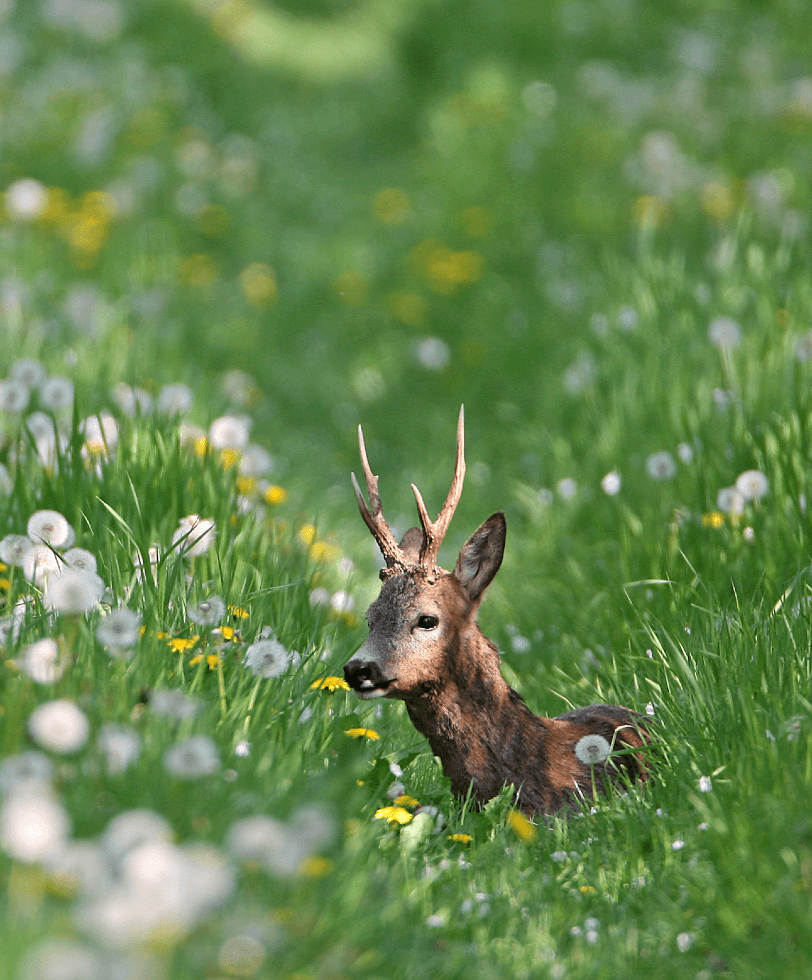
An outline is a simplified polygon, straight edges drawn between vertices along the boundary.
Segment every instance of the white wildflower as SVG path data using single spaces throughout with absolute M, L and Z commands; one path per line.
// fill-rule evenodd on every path
M 43 408 L 56 414 L 68 411 L 72 407 L 74 396 L 74 385 L 69 379 L 59 376 L 52 376 L 43 383 L 39 393 L 39 400 Z
M 693 933 L 687 932 L 682 932 L 676 936 L 676 942 L 678 949 L 682 954 L 690 950 L 694 943 L 695 937 Z
M 19 381 L 12 379 L 5 380 L 0 380 L 0 411 L 4 411 L 12 414 L 20 414 L 25 411 L 28 406 L 30 398 L 29 389 Z
M 132 417 L 138 415 L 147 415 L 152 411 L 153 403 L 152 395 L 141 387 L 134 387 L 124 382 L 120 382 L 113 389 L 111 393 L 112 398 L 123 414 Z
M 576 481 L 572 478 L 563 478 L 556 483 L 556 491 L 561 499 L 566 500 L 570 500 L 574 498 L 578 489 Z
M 184 414 L 191 409 L 194 399 L 191 389 L 187 385 L 180 383 L 164 385 L 159 392 L 157 404 L 159 410 L 167 415 Z
M 69 842 L 46 862 L 46 868 L 51 879 L 69 891 L 94 894 L 110 886 L 113 881 L 113 871 L 109 857 L 99 843 L 95 841 L 82 840 Z M 85 980 L 80 974 L 75 980 Z
M 157 581 L 157 569 L 162 556 L 161 550 L 158 546 L 154 545 L 148 549 L 149 570 L 153 581 Z M 137 551 L 133 557 L 133 564 L 135 571 L 137 580 L 142 583 L 144 579 L 144 566 L 142 554 Z
M 0 764 L 0 795 L 6 796 L 16 792 L 45 792 L 49 787 L 53 776 L 54 766 L 50 759 L 42 753 L 35 750 L 27 750 L 18 754 L 6 757 Z
M 206 553 L 214 543 L 216 536 L 216 525 L 214 521 L 193 514 L 181 519 L 172 539 L 173 545 L 179 545 L 180 552 L 186 557 L 197 557 Z
M 619 493 L 622 485 L 620 475 L 615 471 L 610 471 L 601 479 L 601 486 L 604 492 L 608 495 L 613 496 Z
M 703 775 L 699 779 L 698 785 L 700 792 L 706 793 L 712 791 L 712 780 L 710 776 Z
M 88 946 L 71 939 L 61 938 L 47 938 L 39 942 L 23 956 L 17 976 L 22 980 L 102 980 L 110 975 L 108 965 L 102 956 Z
M 116 448 L 119 438 L 118 424 L 113 416 L 108 412 L 102 412 L 96 415 L 89 416 L 80 424 L 79 429 L 84 438 L 83 455 L 92 457 L 96 456 L 105 458 Z
M 694 449 L 689 443 L 683 442 L 677 446 L 677 453 L 679 458 L 683 464 L 688 465 L 692 463 L 694 458 Z
M 761 471 L 753 469 L 742 472 L 737 478 L 735 482 L 735 487 L 745 500 L 760 500 L 769 492 L 769 480 Z
M 75 703 L 66 699 L 59 699 L 44 703 L 34 710 L 28 720 L 28 731 L 34 741 L 43 748 L 59 754 L 70 754 L 83 747 L 89 735 L 90 727 L 87 717 Z
M 97 606 L 104 594 L 105 586 L 101 578 L 95 573 L 79 569 L 67 568 L 61 573 L 48 575 L 42 603 L 48 608 L 56 612 L 75 615 L 87 613 Z
M 164 754 L 164 766 L 170 774 L 182 779 L 193 779 L 210 775 L 218 771 L 220 767 L 220 761 L 217 747 L 213 740 L 207 736 L 199 734 L 172 745 Z
M 36 544 L 44 544 L 54 548 L 60 548 L 69 547 L 75 538 L 75 534 L 70 524 L 62 514 L 53 510 L 40 510 L 32 514 L 27 523 L 27 532 L 30 539 Z
M 326 606 L 330 604 L 331 594 L 327 588 L 321 586 L 313 589 L 309 595 L 309 603 L 311 607 Z
M 51 416 L 41 411 L 36 411 L 28 415 L 25 420 L 25 425 L 35 442 L 41 442 L 50 443 L 55 446 L 57 442 L 57 434 L 54 421 Z
M 575 753 L 577 758 L 584 764 L 593 765 L 603 762 L 609 755 L 611 750 L 610 745 L 606 738 L 597 734 L 590 734 L 582 737 L 575 746 Z
M 355 605 L 355 601 L 352 595 L 345 590 L 338 590 L 331 596 L 330 605 L 334 612 L 340 614 L 352 611 Z
M 224 374 L 221 380 L 221 385 L 223 393 L 232 403 L 243 407 L 249 404 L 258 394 L 258 389 L 255 380 L 247 373 L 238 369 L 231 369 Z
M 225 615 L 226 607 L 224 601 L 218 596 L 214 595 L 196 604 L 187 607 L 187 615 L 190 620 L 198 625 L 205 626 L 210 626 L 219 624 Z
M 267 475 L 274 469 L 275 459 L 261 446 L 254 444 L 249 444 L 245 449 L 240 459 L 238 467 L 240 474 L 249 477 L 258 477 Z
M 742 337 L 741 327 L 734 319 L 727 317 L 716 317 L 708 326 L 708 336 L 712 344 L 721 349 L 733 349 L 740 345 Z
M 141 738 L 137 731 L 132 727 L 110 723 L 103 724 L 98 732 L 97 747 L 105 760 L 107 774 L 112 775 L 118 775 L 124 772 L 137 761 L 141 750 Z
M 13 792 L 4 802 L 0 810 L 0 845 L 12 859 L 28 862 L 43 862 L 57 854 L 64 846 L 70 832 L 70 819 L 64 807 L 45 790 L 37 792 Z
M 671 847 L 672 851 L 676 852 L 682 850 L 686 846 L 685 841 L 680 839 L 675 839 L 677 840 L 672 841 Z
M 199 700 L 188 695 L 180 689 L 172 690 L 156 690 L 152 692 L 149 701 L 149 706 L 155 714 L 172 717 L 182 720 L 190 719 L 198 713 L 201 707 Z
M 8 565 L 19 566 L 23 566 L 28 555 L 34 549 L 31 541 L 27 536 L 10 534 L 0 540 L 0 560 Z
M 61 678 L 67 666 L 64 658 L 60 657 L 60 652 L 56 641 L 51 638 L 44 638 L 28 646 L 18 661 L 20 669 L 37 683 L 44 684 L 53 683 Z
M 661 451 L 652 454 L 647 457 L 646 464 L 646 471 L 651 478 L 658 480 L 666 480 L 671 479 L 676 475 L 677 469 L 674 459 L 670 452 L 666 451 Z
M 5 203 L 7 211 L 15 220 L 23 222 L 35 221 L 43 215 L 48 205 L 48 192 L 43 184 L 32 178 L 21 178 L 9 185 L 5 192 Z
M 97 572 L 97 561 L 94 555 L 89 551 L 85 549 L 74 547 L 65 552 L 62 557 L 68 567 L 84 571 L 95 573 Z
M 450 360 L 450 348 L 441 338 L 429 337 L 416 342 L 414 349 L 414 355 L 417 362 L 421 367 L 434 371 L 440 371 L 447 367 Z
M 10 370 L 10 377 L 15 380 L 23 384 L 30 390 L 39 388 L 44 380 L 45 376 L 45 370 L 42 364 L 34 359 L 22 358 L 14 362 Z
M 124 651 L 128 651 L 135 646 L 141 635 L 141 616 L 128 608 L 123 607 L 113 610 L 99 621 L 96 631 L 96 638 L 103 646 L 108 647 L 113 655 L 117 655 Z
M 236 756 L 241 757 L 249 757 L 251 750 L 251 743 L 246 740 L 240 740 L 235 747 L 234 751 Z
M 22 564 L 23 574 L 27 580 L 39 588 L 43 588 L 51 576 L 59 574 L 66 568 L 65 564 L 59 555 L 49 547 L 45 545 L 37 545 L 30 548 L 25 554 Z
M 291 660 L 291 653 L 275 638 L 259 639 L 249 646 L 245 653 L 244 664 L 255 674 L 264 678 L 269 678 L 279 676 L 286 670 Z
M 248 446 L 250 421 L 247 416 L 224 415 L 214 420 L 209 427 L 208 436 L 209 441 L 213 448 L 220 450 L 226 449 L 240 451 Z
M 717 495 L 717 508 L 724 513 L 735 514 L 740 514 L 744 512 L 745 500 L 740 491 L 734 487 L 728 487 L 719 491 Z
M 648 702 L 645 707 L 645 713 L 649 716 L 654 716 L 656 712 L 655 706 L 652 702 Z
M 101 838 L 102 845 L 114 861 L 118 862 L 129 852 L 147 842 L 158 841 L 172 842 L 174 834 L 171 826 L 165 818 L 154 811 L 144 808 L 123 811 L 109 821 Z

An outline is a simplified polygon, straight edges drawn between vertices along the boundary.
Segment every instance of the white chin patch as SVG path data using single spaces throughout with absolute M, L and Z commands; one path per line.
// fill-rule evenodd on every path
M 383 697 L 387 694 L 384 689 L 374 687 L 370 684 L 369 688 L 363 687 L 355 691 L 356 693 L 361 699 L 368 700 Z

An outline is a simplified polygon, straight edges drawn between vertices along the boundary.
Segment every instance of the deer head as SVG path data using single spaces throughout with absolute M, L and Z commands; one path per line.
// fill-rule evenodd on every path
M 378 544 L 386 563 L 380 574 L 384 584 L 380 594 L 367 613 L 370 632 L 366 642 L 345 667 L 346 680 L 361 698 L 388 697 L 410 700 L 437 688 L 441 678 L 456 666 L 448 661 L 448 650 L 460 647 L 459 637 L 476 629 L 475 616 L 481 597 L 501 565 L 505 545 L 506 519 L 500 511 L 488 518 L 462 548 L 453 571 L 449 572 L 437 565 L 437 555 L 461 494 L 465 470 L 464 453 L 464 412 L 461 407 L 458 421 L 456 462 L 451 487 L 437 520 L 431 521 L 419 490 L 412 484 L 421 526 L 409 529 L 398 544 L 383 515 L 377 480 L 369 466 L 362 431 L 359 425 L 359 447 L 371 506 L 367 507 L 353 473 L 352 477 L 360 512 Z M 498 657 L 494 650 L 492 667 L 498 674 Z

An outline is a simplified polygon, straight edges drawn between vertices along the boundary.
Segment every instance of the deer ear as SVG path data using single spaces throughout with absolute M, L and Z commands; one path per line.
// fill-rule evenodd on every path
M 414 527 L 406 531 L 398 546 L 405 555 L 408 562 L 414 565 L 418 563 L 420 551 L 422 547 L 424 538 L 423 532 L 420 528 Z
M 504 552 L 506 533 L 506 519 L 504 513 L 497 511 L 482 524 L 461 549 L 453 575 L 473 602 L 477 602 L 493 579 L 501 564 Z

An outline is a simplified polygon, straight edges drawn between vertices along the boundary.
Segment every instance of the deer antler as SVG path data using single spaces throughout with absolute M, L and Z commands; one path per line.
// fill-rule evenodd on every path
M 436 568 L 437 555 L 461 495 L 465 473 L 464 446 L 464 406 L 460 407 L 457 430 L 457 448 L 454 474 L 448 495 L 436 522 L 431 521 L 419 490 L 414 484 L 410 485 L 416 500 L 417 508 L 424 534 L 424 538 L 419 557 L 419 565 L 425 567 L 431 574 Z
M 362 517 L 373 535 L 385 560 L 387 568 L 380 573 L 382 577 L 408 570 L 409 564 L 405 555 L 399 546 L 383 515 L 381 502 L 378 490 L 378 477 L 373 475 L 367 457 L 361 424 L 358 428 L 359 447 L 371 510 L 367 507 L 354 473 L 351 474 L 352 482 Z

